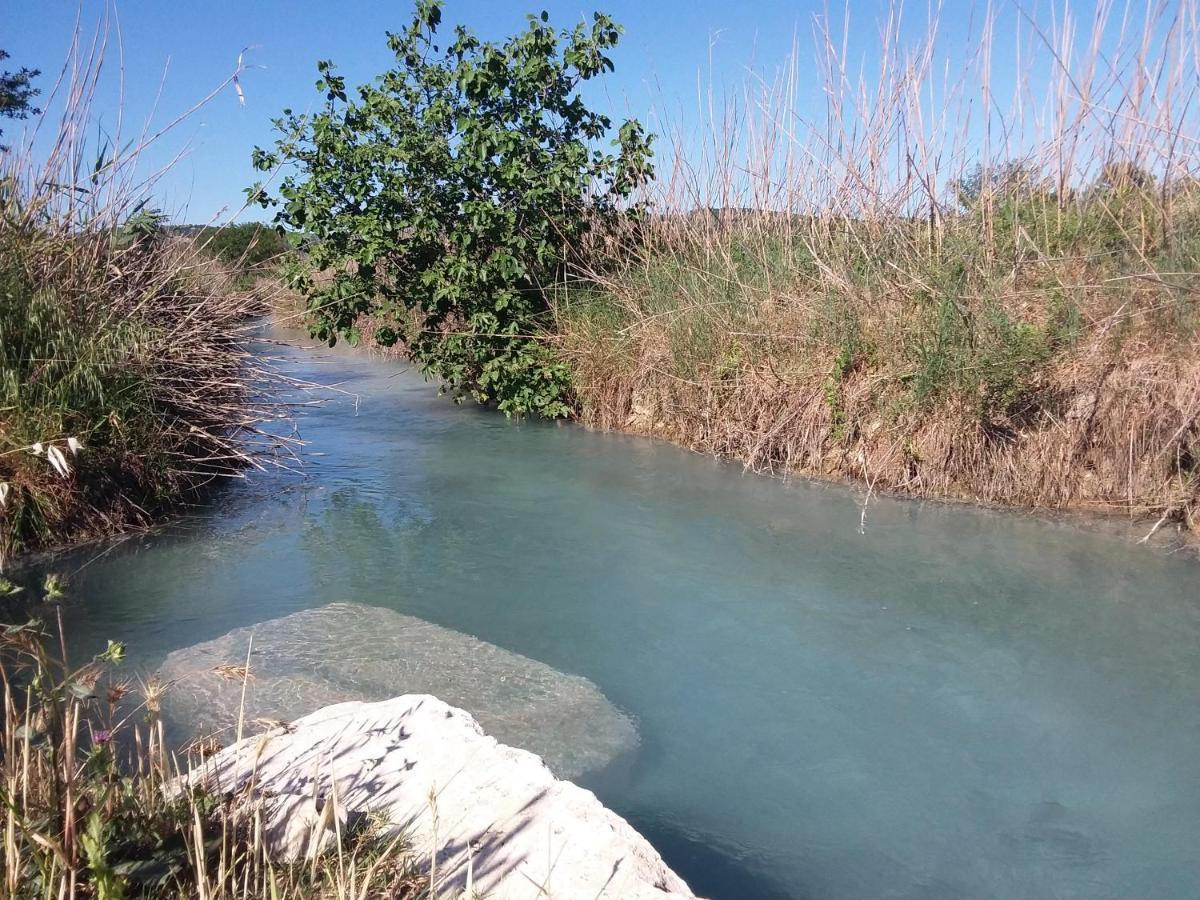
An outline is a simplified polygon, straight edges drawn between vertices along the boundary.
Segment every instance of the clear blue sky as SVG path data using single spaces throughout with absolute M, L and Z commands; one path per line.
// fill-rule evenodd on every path
M 243 74 L 244 108 L 230 89 L 188 122 L 146 162 L 153 164 L 188 146 L 187 155 L 160 185 L 158 202 L 176 221 L 201 222 L 234 215 L 242 201 L 241 190 L 256 178 L 248 162 L 252 146 L 271 142 L 270 119 L 287 106 L 303 111 L 315 104 L 315 60 L 332 58 L 353 85 L 368 80 L 390 64 L 383 32 L 399 28 L 409 19 L 410 3 L 356 0 L 212 0 L 196 3 L 161 0 L 123 0 L 115 4 L 124 51 L 126 116 L 137 122 L 149 115 L 162 86 L 155 121 L 161 124 L 194 102 L 229 75 L 242 48 L 260 45 L 246 54 L 247 62 L 261 66 Z M 825 12 L 825 0 L 770 0 L 748 3 L 725 0 L 595 0 L 595 6 L 582 0 L 448 0 L 445 19 L 469 24 L 485 37 L 497 38 L 521 28 L 526 12 L 548 9 L 555 24 L 566 27 L 600 7 L 625 26 L 626 34 L 615 54 L 616 71 L 590 99 L 615 114 L 634 114 L 653 127 L 665 108 L 674 121 L 695 114 L 698 79 L 708 82 L 711 46 L 717 84 L 735 84 L 750 66 L 769 69 L 782 63 L 798 35 L 804 60 L 812 49 L 812 18 Z M 42 68 L 41 84 L 48 88 L 66 53 L 79 7 L 74 0 L 4 0 L 0 18 L 0 46 L 12 53 L 7 65 Z M 861 55 L 869 60 L 887 0 L 850 0 L 851 38 Z M 965 42 L 970 3 L 950 0 L 943 16 L 942 43 Z M 114 49 L 98 110 L 103 124 L 114 122 L 117 54 Z M 106 7 L 104 0 L 82 0 L 82 23 L 90 32 Z M 913 3 L 909 23 L 914 37 L 924 31 L 925 5 Z M 816 77 L 804 87 L 813 95 L 802 102 L 821 103 Z M 14 139 L 20 124 L 6 125 L 6 140 Z M 833 17 L 840 22 L 845 7 L 834 1 Z M 1086 21 L 1090 3 L 1073 4 Z

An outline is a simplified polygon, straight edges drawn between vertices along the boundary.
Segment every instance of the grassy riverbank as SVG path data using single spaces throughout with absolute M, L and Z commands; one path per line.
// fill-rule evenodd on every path
M 1176 520 L 1194 528 L 1200 505 L 1200 278 L 1200 190 L 1186 182 L 1166 194 L 1132 186 L 1099 184 L 1063 205 L 1050 191 L 1022 187 L 929 224 L 898 218 L 880 221 L 703 213 L 657 220 L 652 236 L 633 248 L 627 266 L 603 277 L 598 290 L 571 295 L 559 310 L 560 340 L 573 369 L 581 419 L 598 427 L 655 435 L 773 472 L 857 480 L 877 489 L 1031 507 L 1082 507 Z
M 43 119 L 37 129 L 58 129 L 44 138 L 51 150 L 38 154 L 24 146 L 0 153 L 0 561 L 18 553 L 87 539 L 154 522 L 166 510 L 199 497 L 210 485 L 255 464 L 264 445 L 257 427 L 274 413 L 264 387 L 273 379 L 246 344 L 255 315 L 266 311 L 273 287 L 249 280 L 208 251 L 212 232 L 196 238 L 174 234 L 150 205 L 153 180 L 143 181 L 137 163 L 149 142 L 128 145 L 120 154 L 90 144 L 91 94 L 100 60 L 72 60 L 50 102 L 65 105 L 56 124 Z
M 263 307 L 259 297 L 232 288 L 230 275 L 183 243 L 117 230 L 80 234 L 41 225 L 6 222 L 0 233 L 0 406 L 0 481 L 6 485 L 0 544 L 5 554 L 92 537 L 153 521 L 164 509 L 195 495 L 216 478 L 238 472 L 253 460 L 237 433 L 253 430 L 262 415 L 255 409 L 254 362 L 242 344 L 248 317 Z
M 1181 100 L 1196 77 L 1195 22 L 1149 13 L 1143 23 L 1097 20 L 1085 54 L 1058 54 L 1064 36 L 1017 29 L 1035 50 L 1021 65 L 1010 106 L 1002 106 L 988 63 L 998 51 L 986 29 L 963 72 L 946 81 L 936 66 L 936 28 L 925 46 L 899 43 L 894 27 L 885 30 L 878 71 L 855 76 L 840 51 L 841 35 L 819 35 L 815 59 L 749 86 L 744 97 L 717 107 L 705 135 L 675 139 L 674 169 L 651 193 L 651 220 L 617 239 L 617 264 L 585 273 L 590 286 L 559 292 L 556 340 L 571 365 L 579 415 L 587 424 L 663 437 L 767 471 L 854 480 L 874 489 L 1028 507 L 1093 509 L 1195 528 L 1200 510 L 1200 194 L 1197 115 Z M 803 70 L 823 73 L 827 118 L 806 122 L 790 106 Z

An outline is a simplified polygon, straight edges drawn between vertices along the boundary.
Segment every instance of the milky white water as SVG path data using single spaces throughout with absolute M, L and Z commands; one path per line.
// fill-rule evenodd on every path
M 300 415 L 309 454 L 304 477 L 275 472 L 223 490 L 212 509 L 164 533 L 58 562 L 73 578 L 72 639 L 80 648 L 109 637 L 129 642 L 140 668 L 234 630 L 334 603 L 354 602 L 431 623 L 536 664 L 537 678 L 568 677 L 607 724 L 615 715 L 637 732 L 618 752 L 578 756 L 594 767 L 580 779 L 648 836 L 697 891 L 719 897 L 1200 897 L 1200 564 L 1103 533 L 968 508 L 875 499 L 859 534 L 861 496 L 847 489 L 765 479 L 667 445 L 553 424 L 515 423 L 487 411 L 454 406 L 401 364 L 323 348 L 285 351 L 288 371 L 350 392 Z M 377 645 L 378 619 L 344 620 L 324 637 L 335 659 Z M 437 672 L 438 653 L 427 653 L 415 678 L 462 685 L 466 660 L 447 660 L 455 672 Z M 479 675 L 492 678 L 499 665 L 529 667 L 498 656 Z M 371 690 L 388 690 L 387 671 L 376 668 Z

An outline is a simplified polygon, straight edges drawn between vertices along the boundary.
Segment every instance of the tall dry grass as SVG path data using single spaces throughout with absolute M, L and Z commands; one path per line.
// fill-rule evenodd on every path
M 211 483 L 257 465 L 279 443 L 259 427 L 281 414 L 264 389 L 278 380 L 250 349 L 255 315 L 265 311 L 269 298 L 245 288 L 198 243 L 171 237 L 152 205 L 155 186 L 174 160 L 159 169 L 146 166 L 147 155 L 169 132 L 236 78 L 237 72 L 193 108 L 154 131 L 148 124 L 130 135 L 120 115 L 109 137 L 97 140 L 94 110 L 107 50 L 107 31 L 101 28 L 89 42 L 77 34 L 68 59 L 46 99 L 47 113 L 18 147 L 0 157 L 0 556 L 94 536 L 153 521 L 166 507 L 195 498 Z
M 797 51 L 776 77 L 751 76 L 742 94 L 701 96 L 705 128 L 674 130 L 664 176 L 647 198 L 651 214 L 616 239 L 605 265 L 561 292 L 556 310 L 560 345 L 572 362 L 583 420 L 597 426 L 660 435 L 761 469 L 858 480 L 880 489 L 1036 507 L 1088 507 L 1195 525 L 1200 503 L 1200 174 L 1197 170 L 1200 27 L 1196 0 L 1175 3 L 1097 4 L 1086 22 L 1062 2 L 1034 17 L 1015 2 L 976 7 L 971 43 L 948 46 L 936 14 L 921 41 L 910 41 L 899 3 L 888 9 L 875 32 L 847 19 L 838 33 L 818 18 L 812 55 Z M 860 61 L 858 35 L 867 35 L 870 66 Z M 944 17 L 965 15 L 957 3 L 942 9 Z
M 302 861 L 282 862 L 272 855 L 264 824 L 262 797 L 249 794 L 219 794 L 196 787 L 184 773 L 204 771 L 197 754 L 181 760 L 168 747 L 159 710 L 167 686 L 154 680 L 139 684 L 120 670 L 125 648 L 110 642 L 107 650 L 81 664 L 70 664 L 64 642 L 37 621 L 5 627 L 0 634 L 0 684 L 3 706 L 0 746 L 0 897 L 68 900 L 178 897 L 202 900 L 287 900 L 303 898 L 366 900 L 423 896 L 432 878 L 416 871 L 405 839 L 387 834 L 387 822 L 368 823 L 350 835 L 336 823 L 316 822 L 305 843 L 312 850 Z M 248 679 L 249 670 L 229 673 L 232 678 Z M 211 750 L 201 741 L 194 753 Z

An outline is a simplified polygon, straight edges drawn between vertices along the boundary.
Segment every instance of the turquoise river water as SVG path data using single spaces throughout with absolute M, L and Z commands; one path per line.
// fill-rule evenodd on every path
M 597 743 L 624 749 L 578 777 L 650 839 L 699 893 L 715 897 L 926 897 L 1196 898 L 1200 884 L 1200 563 L 1136 545 L 1128 537 L 970 508 L 876 499 L 860 534 L 860 494 L 847 489 L 770 479 L 664 444 L 554 424 L 516 423 L 484 410 L 455 406 L 405 366 L 346 351 L 276 347 L 288 372 L 344 391 L 298 415 L 308 453 L 302 474 L 271 472 L 225 488 L 212 509 L 158 534 L 59 559 L 77 597 L 68 619 L 77 645 L 112 637 L 130 643 L 134 667 L 149 671 L 171 653 L 239 629 L 331 604 L 361 604 L 438 626 L 536 662 L 540 685 L 565 672 L 576 695 L 609 701 L 596 720 L 632 723 L 635 734 Z M 346 616 L 336 631 L 311 622 L 333 656 L 349 657 L 373 638 L 373 616 Z M 475 655 L 430 652 L 413 664 L 436 668 L 440 656 L 461 670 Z

